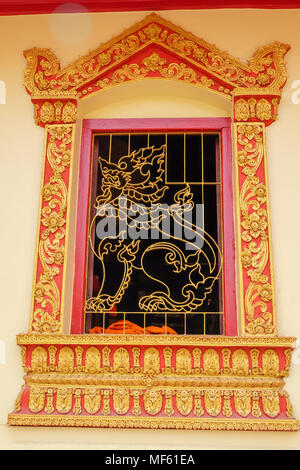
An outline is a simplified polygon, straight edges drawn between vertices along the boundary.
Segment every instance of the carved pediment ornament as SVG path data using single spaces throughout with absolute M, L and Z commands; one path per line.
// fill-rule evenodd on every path
M 249 60 L 247 65 L 222 50 L 152 13 L 143 20 L 121 34 L 67 66 L 61 69 L 59 61 L 50 49 L 35 48 L 24 51 L 27 62 L 24 84 L 34 103 L 37 123 L 44 126 L 51 117 L 54 122 L 72 122 L 75 118 L 71 104 L 75 104 L 77 100 L 91 95 L 109 87 L 130 81 L 156 77 L 189 83 L 213 91 L 230 99 L 240 91 L 250 95 L 256 94 L 279 95 L 287 79 L 284 57 L 291 46 L 277 42 L 259 48 Z M 40 120 L 39 100 L 48 100 L 47 113 L 45 107 Z M 64 108 L 68 103 L 67 110 L 63 114 Z M 60 101 L 59 106 L 54 104 Z

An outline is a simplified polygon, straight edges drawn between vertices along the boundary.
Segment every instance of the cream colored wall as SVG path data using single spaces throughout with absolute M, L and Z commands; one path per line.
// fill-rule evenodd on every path
M 13 411 L 14 401 L 22 384 L 23 371 L 21 367 L 20 352 L 15 339 L 16 334 L 27 332 L 30 307 L 43 144 L 43 130 L 34 124 L 32 104 L 22 85 L 25 62 L 22 51 L 35 46 L 52 48 L 63 66 L 109 39 L 145 16 L 145 11 L 124 13 L 73 15 L 54 15 L 0 18 L 0 80 L 5 81 L 7 93 L 5 105 L 0 104 L 0 135 L 1 267 L 0 271 L 1 307 L 0 339 L 6 344 L 6 364 L 0 365 L 1 398 L 0 403 L 0 449 L 41 448 L 103 448 L 110 449 L 133 448 L 187 448 L 191 449 L 248 448 L 300 448 L 300 433 L 254 433 L 169 431 L 43 428 L 13 428 L 6 425 L 8 411 Z M 280 335 L 300 337 L 299 255 L 298 242 L 300 227 L 299 213 L 300 137 L 300 106 L 292 103 L 292 82 L 300 79 L 300 38 L 299 33 L 300 11 L 219 10 L 215 11 L 166 11 L 159 13 L 164 17 L 245 61 L 253 54 L 257 47 L 277 40 L 288 43 L 293 47 L 286 57 L 289 78 L 283 94 L 278 121 L 267 130 L 268 142 L 269 172 L 276 296 Z M 81 112 L 84 117 L 164 117 L 229 115 L 230 108 L 227 102 L 195 88 L 174 83 L 165 83 L 155 80 L 111 89 L 99 95 L 95 101 L 82 101 Z M 300 419 L 300 364 L 293 364 L 286 388 L 290 393 L 296 418 Z M 204 102 L 209 98 L 209 105 Z

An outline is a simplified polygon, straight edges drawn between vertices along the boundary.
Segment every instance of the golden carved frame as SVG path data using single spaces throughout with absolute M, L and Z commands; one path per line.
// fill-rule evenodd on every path
M 29 334 L 16 337 L 22 351 L 23 366 L 26 373 L 24 385 L 16 400 L 15 411 L 9 415 L 9 425 L 36 425 L 197 429 L 274 430 L 299 430 L 299 422 L 294 418 L 287 393 L 282 390 L 284 377 L 288 376 L 294 339 L 277 336 L 271 251 L 270 221 L 266 159 L 266 127 L 276 120 L 282 90 L 287 78 L 284 57 L 290 46 L 276 42 L 258 49 L 246 65 L 233 57 L 152 13 L 142 21 L 112 40 L 62 69 L 52 50 L 35 48 L 24 52 L 27 62 L 24 83 L 33 103 L 35 123 L 45 128 L 44 162 L 31 314 Z M 71 200 L 71 178 L 77 110 L 80 100 L 113 86 L 147 78 L 159 78 L 184 82 L 220 94 L 233 103 L 233 133 L 237 204 L 237 254 L 240 290 L 240 337 L 159 336 L 73 335 L 63 333 L 63 300 L 66 271 L 65 255 L 68 241 L 68 225 Z

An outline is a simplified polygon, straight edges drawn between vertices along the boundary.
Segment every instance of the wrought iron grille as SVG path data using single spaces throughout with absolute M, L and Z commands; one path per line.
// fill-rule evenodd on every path
M 85 332 L 108 334 L 222 334 L 224 318 L 223 306 L 222 235 L 222 184 L 220 158 L 220 135 L 216 133 L 158 133 L 142 134 L 134 133 L 118 134 L 95 134 L 93 145 L 94 155 L 92 173 L 86 285 Z

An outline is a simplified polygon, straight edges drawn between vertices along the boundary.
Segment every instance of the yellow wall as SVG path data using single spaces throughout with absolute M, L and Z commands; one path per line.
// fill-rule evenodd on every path
M 6 104 L 0 104 L 0 197 L 1 209 L 0 260 L 1 317 L 0 340 L 6 344 L 6 364 L 0 365 L 1 400 L 0 405 L 0 448 L 88 448 L 104 448 L 108 449 L 135 448 L 215 449 L 222 448 L 300 448 L 300 433 L 285 433 L 172 431 L 41 428 L 14 428 L 6 426 L 7 414 L 14 408 L 14 401 L 21 386 L 23 373 L 21 366 L 20 351 L 16 345 L 15 334 L 27 332 L 31 298 L 32 278 L 41 171 L 43 139 L 43 130 L 35 125 L 33 119 L 33 107 L 23 85 L 25 62 L 22 51 L 34 47 L 51 47 L 63 66 L 106 41 L 145 16 L 145 11 L 107 14 L 21 16 L 0 18 L 0 79 L 6 83 Z M 270 192 L 277 310 L 280 336 L 300 336 L 299 254 L 298 243 L 300 228 L 299 210 L 300 140 L 300 106 L 292 103 L 292 82 L 300 79 L 300 38 L 299 33 L 300 11 L 225 10 L 209 11 L 166 11 L 159 13 L 164 17 L 245 61 L 253 54 L 257 47 L 277 40 L 291 44 L 292 49 L 286 56 L 289 79 L 284 90 L 278 120 L 267 130 Z M 94 101 L 88 100 L 82 103 L 81 112 L 84 117 L 168 117 L 230 115 L 230 107 L 227 102 L 186 85 L 153 80 L 107 90 Z M 291 396 L 295 417 L 300 418 L 300 364 L 293 364 L 287 388 Z

